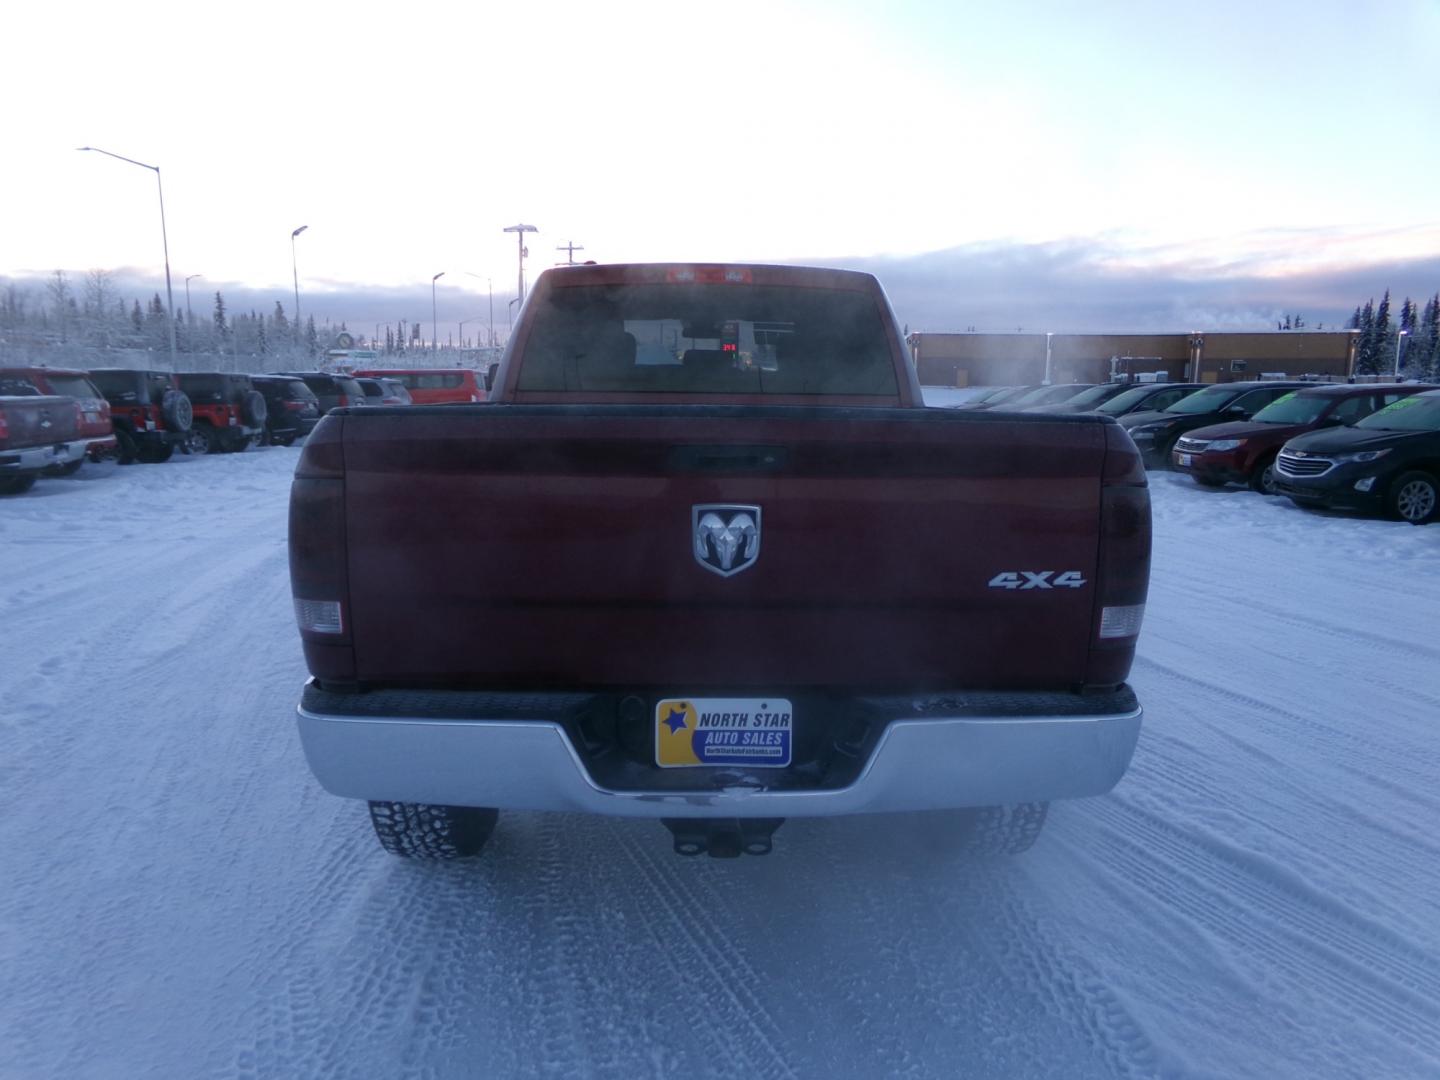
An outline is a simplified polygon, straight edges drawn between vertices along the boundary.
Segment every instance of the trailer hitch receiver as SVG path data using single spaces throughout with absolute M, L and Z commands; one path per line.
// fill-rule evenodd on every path
M 735 858 L 742 854 L 759 855 L 767 854 L 771 851 L 773 834 L 785 819 L 717 818 L 676 819 L 668 817 L 661 822 L 672 834 L 675 852 L 680 855 L 695 856 L 706 853 L 715 858 Z

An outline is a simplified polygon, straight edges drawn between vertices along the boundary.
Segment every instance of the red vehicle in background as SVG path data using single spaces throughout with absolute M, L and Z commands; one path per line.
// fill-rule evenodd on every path
M 84 371 L 60 368 L 38 367 L 0 368 L 0 377 L 28 380 L 44 395 L 63 396 L 75 399 L 79 410 L 77 437 L 85 441 L 87 455 L 94 460 L 115 449 L 117 444 L 109 403 Z M 67 463 L 53 466 L 46 471 L 51 475 L 69 476 L 79 470 L 84 459 L 78 458 Z
M 372 369 L 356 370 L 350 374 L 356 377 L 380 377 L 394 379 L 400 382 L 410 394 L 414 405 L 453 403 L 477 403 L 487 400 L 487 392 L 478 372 L 471 369 Z

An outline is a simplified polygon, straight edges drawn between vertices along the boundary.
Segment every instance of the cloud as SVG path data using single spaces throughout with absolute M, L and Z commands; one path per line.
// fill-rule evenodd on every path
M 1257 256 L 1223 265 L 1207 262 L 1187 264 L 1170 251 L 1125 252 L 1100 239 L 1047 244 L 963 247 L 912 257 L 842 259 L 833 264 L 875 273 L 884 285 L 900 318 L 912 329 L 1010 331 L 1100 332 L 1270 329 L 1287 314 L 1301 314 L 1309 326 L 1339 327 L 1364 300 L 1390 290 L 1397 306 L 1406 295 L 1420 302 L 1440 290 L 1440 255 L 1339 266 L 1330 265 L 1277 273 L 1273 260 Z M 1320 244 L 1319 237 L 1294 237 L 1295 244 Z
M 1366 261 L 1363 233 L 1334 230 L 1272 230 L 1250 235 L 1239 257 L 1213 258 L 1210 252 L 1135 246 L 1113 236 L 1033 244 L 973 245 L 912 256 L 878 256 L 793 260 L 868 271 L 880 278 L 901 320 L 913 330 L 938 330 L 1096 332 L 1270 329 L 1287 314 L 1301 314 L 1310 327 L 1339 327 L 1357 306 L 1389 289 L 1397 307 L 1406 295 L 1420 302 L 1440 290 L 1440 255 Z M 377 286 L 337 281 L 302 281 L 301 312 L 368 336 L 378 325 L 420 322 L 428 336 L 431 314 L 429 282 L 408 286 Z M 197 318 L 210 318 L 217 288 L 231 313 L 273 312 L 277 300 L 293 315 L 293 290 L 208 280 L 192 285 L 191 303 Z M 435 295 L 442 342 L 465 320 L 467 337 L 485 325 L 491 308 L 482 282 L 459 279 L 461 283 L 442 282 Z M 114 285 L 127 302 L 164 294 L 164 280 L 129 268 L 114 271 Z M 511 291 L 494 293 L 495 325 L 503 337 Z M 31 306 L 43 303 L 42 277 L 8 279 L 32 292 Z M 78 294 L 82 288 L 83 270 L 70 273 Z M 1335 266 L 1334 256 L 1342 251 L 1352 261 Z M 176 306 L 183 311 L 185 295 L 177 286 Z M 1301 252 L 1309 259 L 1293 267 Z

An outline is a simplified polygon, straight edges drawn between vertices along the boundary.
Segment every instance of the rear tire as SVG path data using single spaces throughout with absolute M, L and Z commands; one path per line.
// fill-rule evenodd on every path
M 1252 490 L 1263 495 L 1268 495 L 1272 496 L 1276 494 L 1274 473 L 1276 462 L 1276 455 L 1272 454 L 1258 462 L 1250 474 L 1248 484 Z
M 446 861 L 478 855 L 494 830 L 498 815 L 497 809 L 370 801 L 369 808 L 372 824 L 382 847 L 390 854 L 405 858 Z
M 215 452 L 219 449 L 219 439 L 215 430 L 208 422 L 194 425 L 186 434 L 182 446 L 185 453 L 193 455 L 203 455 Z
M 1023 853 L 1033 846 L 1043 829 L 1048 813 L 1048 801 L 974 808 L 963 812 L 962 848 L 968 853 L 987 855 L 1011 855 Z
M 136 462 L 138 455 L 138 443 L 131 433 L 123 429 L 117 428 L 114 433 L 118 442 L 114 452 L 116 459 L 120 465 L 129 465 Z
M 1227 481 L 1214 477 L 1206 476 L 1195 474 L 1194 478 L 1197 484 L 1204 487 L 1213 488 L 1222 488 L 1226 486 Z
M 30 490 L 36 482 L 37 477 L 31 473 L 23 476 L 7 477 L 0 477 L 0 496 L 22 494 Z
M 1386 509 L 1392 517 L 1417 525 L 1422 525 L 1435 520 L 1440 512 L 1440 480 L 1428 473 L 1416 469 L 1401 474 L 1391 485 L 1386 498 Z

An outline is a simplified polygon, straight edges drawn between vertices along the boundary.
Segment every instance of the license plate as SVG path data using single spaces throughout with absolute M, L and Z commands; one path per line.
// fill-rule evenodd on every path
M 656 763 L 662 767 L 732 766 L 775 768 L 790 766 L 792 758 L 793 710 L 789 700 L 773 698 L 716 699 L 677 698 L 660 700 L 655 709 Z
M 1177 455 L 1178 457 L 1178 463 L 1183 466 L 1187 466 L 1191 465 L 1192 456 L 1187 453 L 1182 453 Z

